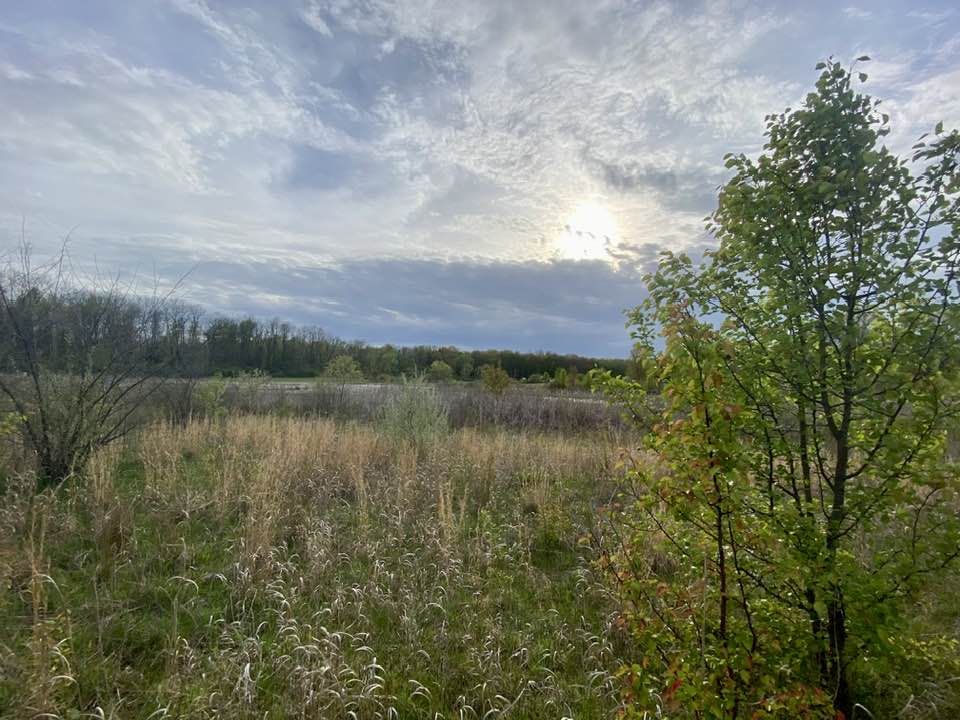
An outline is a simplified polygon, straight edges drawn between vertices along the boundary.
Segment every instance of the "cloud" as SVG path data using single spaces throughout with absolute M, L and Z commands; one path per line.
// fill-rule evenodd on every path
M 450 309 L 475 306 L 442 292 L 444 267 L 460 280 L 480 275 L 491 289 L 481 305 L 509 318 L 491 344 L 587 342 L 591 331 L 578 325 L 565 339 L 560 318 L 492 277 L 496 271 L 556 298 L 554 282 L 561 277 L 606 318 L 597 327 L 619 327 L 622 297 L 602 295 L 662 249 L 697 249 L 706 241 L 701 219 L 713 206 L 725 152 L 758 152 L 766 114 L 798 103 L 814 79 L 813 64 L 831 54 L 841 59 L 870 54 L 868 90 L 887 98 L 896 149 L 940 120 L 960 124 L 960 36 L 948 8 L 887 1 L 871 5 L 869 19 L 853 8 L 817 9 L 754 1 L 704 3 L 553 0 L 471 2 L 467 0 L 280 0 L 274 3 L 175 0 L 109 5 L 60 2 L 5 4 L 0 11 L 0 99 L 6 111 L 0 130 L 0 245 L 15 241 L 24 215 L 35 247 L 51 249 L 75 226 L 73 252 L 108 267 L 173 264 L 225 267 L 223 279 L 204 273 L 200 292 L 221 310 L 246 308 L 254 296 L 277 315 L 337 317 L 331 308 L 351 307 L 348 288 L 329 267 L 349 268 L 353 282 L 376 282 L 399 293 L 435 292 L 434 302 L 404 308 L 385 299 L 360 307 L 362 318 L 383 318 L 338 326 L 342 335 L 384 339 L 408 321 L 456 334 Z M 606 245 L 606 269 L 568 260 L 569 220 L 584 204 L 601 208 L 617 231 Z M 318 298 L 332 282 L 335 304 L 311 302 L 305 290 L 293 298 L 275 272 L 255 272 L 241 291 L 229 287 L 241 268 L 294 267 L 314 280 Z M 398 284 L 376 274 L 389 268 L 424 285 Z M 557 306 L 577 317 L 572 303 Z
M 327 37 L 332 37 L 332 33 L 321 13 L 319 3 L 311 1 L 307 3 L 301 13 L 301 16 L 306 24 L 321 35 Z
M 513 348 L 531 351 L 545 349 L 605 356 L 623 356 L 630 350 L 621 310 L 637 305 L 645 297 L 638 265 L 653 265 L 656 247 L 639 249 L 635 265 L 618 270 L 601 261 L 584 262 L 566 261 L 529 262 L 396 260 L 351 261 L 325 266 L 288 266 L 260 263 L 215 262 L 198 265 L 191 275 L 191 299 L 217 311 L 246 313 L 265 318 L 280 316 L 301 324 L 317 324 L 336 335 L 397 344 L 452 344 L 467 348 Z

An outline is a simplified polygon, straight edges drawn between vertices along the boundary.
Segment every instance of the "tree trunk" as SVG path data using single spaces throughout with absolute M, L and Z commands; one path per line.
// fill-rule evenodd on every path
M 834 687 L 834 706 L 846 718 L 851 718 L 852 704 L 846 670 L 846 630 L 843 591 L 840 581 L 836 576 L 836 556 L 840 540 L 843 522 L 845 518 L 845 494 L 849 460 L 849 428 L 851 407 L 849 401 L 845 398 L 843 418 L 838 432 L 834 433 L 837 457 L 834 471 L 833 500 L 828 525 L 826 543 L 829 560 L 830 588 L 827 603 L 827 627 L 829 646 L 829 656 L 827 666 L 829 677 L 822 679 L 828 683 L 826 687 Z
M 836 594 L 827 605 L 829 643 L 830 647 L 830 656 L 828 664 L 829 680 L 834 689 L 834 705 L 836 710 L 843 714 L 843 718 L 851 718 L 853 705 L 848 682 L 844 657 L 845 653 L 846 638 L 845 615 L 841 590 L 837 587 Z

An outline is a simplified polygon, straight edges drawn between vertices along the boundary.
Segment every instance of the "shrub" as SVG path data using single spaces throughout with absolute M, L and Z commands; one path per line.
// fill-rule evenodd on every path
M 558 368 L 555 372 L 554 376 L 550 379 L 549 384 L 550 389 L 554 389 L 561 390 L 566 389 L 569 385 L 569 379 L 567 371 L 562 368 Z
M 385 432 L 394 437 L 404 439 L 413 443 L 421 454 L 425 452 L 427 448 L 448 431 L 448 409 L 436 389 L 427 385 L 422 377 L 411 379 L 405 379 L 396 395 L 387 402 L 383 411 L 382 424 Z
M 333 358 L 324 370 L 324 376 L 330 378 L 341 380 L 358 380 L 362 379 L 362 372 L 359 363 L 352 357 L 348 355 L 340 355 Z
M 197 385 L 194 396 L 196 408 L 203 417 L 222 418 L 226 413 L 224 398 L 227 387 L 226 383 L 222 377 L 216 376 L 215 377 L 200 381 Z
M 496 396 L 502 396 L 508 388 L 511 382 L 509 375 L 500 367 L 489 365 L 485 365 L 480 368 L 480 375 L 484 388 Z
M 441 360 L 435 360 L 430 366 L 428 370 L 428 377 L 431 382 L 448 382 L 453 379 L 454 372 L 450 365 Z
M 175 361 L 163 328 L 183 322 L 182 314 L 168 302 L 168 296 L 136 297 L 133 289 L 115 282 L 84 288 L 81 279 L 68 273 L 65 251 L 46 264 L 34 265 L 26 244 L 15 257 L 0 257 L 0 398 L 19 414 L 22 433 L 37 466 L 37 491 L 56 486 L 83 471 L 92 453 L 124 436 L 142 419 L 147 399 L 162 386 Z

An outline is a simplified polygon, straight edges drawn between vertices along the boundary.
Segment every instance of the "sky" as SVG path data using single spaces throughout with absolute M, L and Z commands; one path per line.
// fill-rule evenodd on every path
M 179 297 L 215 313 L 287 320 L 377 344 L 427 344 L 625 356 L 630 345 L 622 311 L 643 300 L 643 277 L 664 249 L 699 255 L 712 244 L 702 219 L 714 209 L 726 152 L 759 152 L 766 114 L 797 106 L 816 80 L 815 63 L 831 56 L 846 64 L 868 54 L 866 91 L 882 98 L 894 130 L 886 141 L 900 153 L 938 122 L 960 126 L 960 9 L 952 3 L 896 2 L 665 2 L 625 0 L 277 0 L 257 2 L 185 0 L 0 0 L 0 253 L 25 239 L 40 258 L 66 245 L 77 274 L 121 275 L 167 286 L 180 281 Z

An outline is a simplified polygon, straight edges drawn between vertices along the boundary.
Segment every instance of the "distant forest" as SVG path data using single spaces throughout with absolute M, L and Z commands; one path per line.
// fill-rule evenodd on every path
M 605 368 L 617 374 L 627 374 L 630 361 L 623 359 L 595 358 L 545 352 L 527 353 L 508 350 L 461 350 L 452 346 L 376 346 L 358 341 L 349 341 L 330 336 L 318 328 L 299 328 L 278 320 L 263 322 L 250 318 L 241 319 L 216 317 L 205 323 L 200 316 L 179 333 L 180 341 L 199 350 L 206 374 L 220 373 L 227 376 L 243 371 L 259 370 L 274 376 L 307 377 L 320 374 L 334 357 L 347 354 L 358 362 L 365 377 L 369 379 L 385 379 L 425 371 L 437 360 L 450 366 L 458 379 L 472 380 L 483 365 L 499 366 L 514 379 L 537 379 L 563 370 L 572 374 L 581 374 L 595 367 Z
M 54 358 L 61 372 L 76 372 L 76 359 L 88 356 L 78 350 L 95 346 L 99 349 L 94 354 L 121 352 L 119 348 L 140 348 L 155 371 L 161 365 L 177 375 L 195 377 L 218 375 L 230 377 L 249 372 L 259 372 L 278 377 L 311 377 L 321 375 L 334 358 L 346 355 L 354 358 L 367 380 L 381 380 L 427 371 L 435 361 L 442 361 L 451 367 L 453 378 L 468 380 L 476 378 L 482 365 L 499 366 L 514 379 L 548 380 L 560 370 L 574 376 L 597 366 L 619 374 L 628 374 L 628 359 L 603 359 L 551 353 L 525 353 L 506 350 L 460 350 L 454 347 L 372 345 L 333 337 L 316 327 L 300 327 L 278 320 L 263 322 L 251 318 L 209 317 L 198 307 L 174 302 L 132 298 L 112 292 L 96 293 L 37 287 L 18 296 L 11 314 L 0 319 L 0 347 L 7 359 L 16 356 L 15 338 L 25 332 L 45 356 Z M 0 373 L 22 370 L 13 360 L 0 366 Z M 30 327 L 3 327 L 19 316 Z

